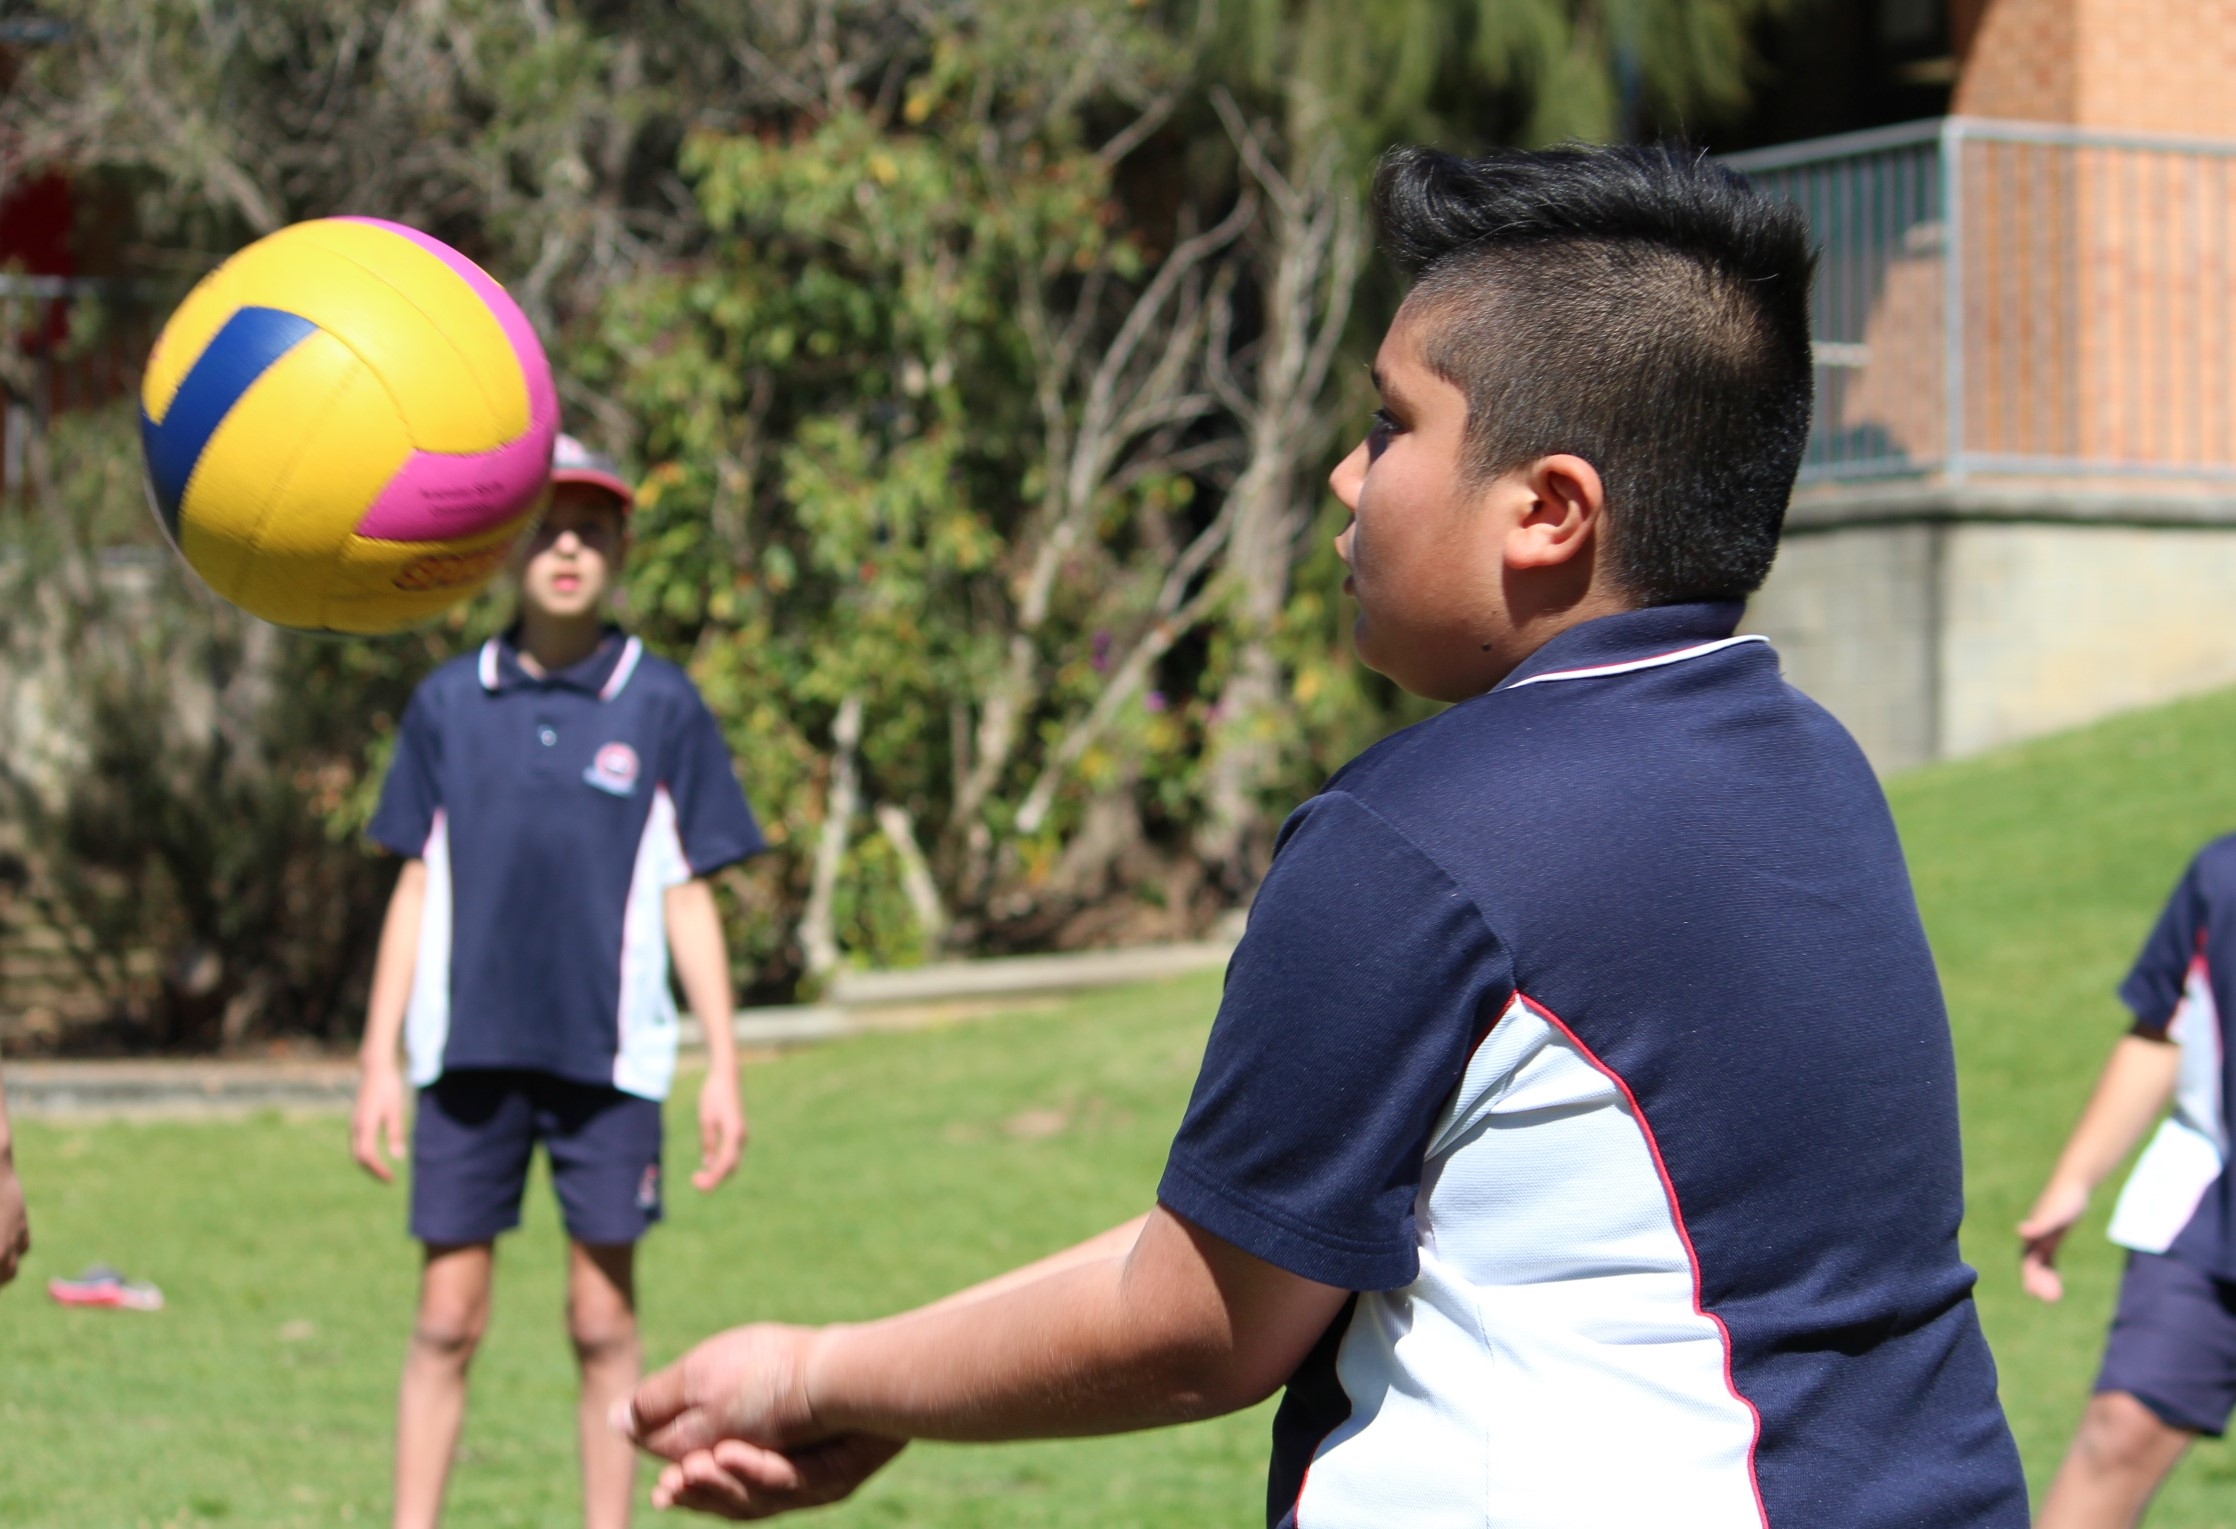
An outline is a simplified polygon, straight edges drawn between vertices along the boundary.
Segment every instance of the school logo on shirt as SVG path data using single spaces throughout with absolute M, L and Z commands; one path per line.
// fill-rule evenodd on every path
M 592 786 L 617 796 L 633 796 L 640 770 L 639 757 L 627 743 L 611 742 L 598 749 L 591 765 L 584 772 L 584 780 Z

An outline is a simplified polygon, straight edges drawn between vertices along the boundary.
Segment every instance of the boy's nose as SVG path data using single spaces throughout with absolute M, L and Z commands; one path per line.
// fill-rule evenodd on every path
M 1368 463 L 1368 449 L 1364 440 L 1332 470 L 1328 481 L 1335 496 L 1347 509 L 1356 510 Z

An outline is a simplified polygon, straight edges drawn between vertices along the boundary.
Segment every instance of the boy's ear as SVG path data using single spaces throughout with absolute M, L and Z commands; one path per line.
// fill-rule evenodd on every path
M 1591 554 L 1605 513 L 1606 488 L 1595 467 L 1581 456 L 1563 453 L 1539 458 L 1520 471 L 1521 486 L 1529 500 L 1506 537 L 1505 560 L 1510 569 L 1551 568 Z

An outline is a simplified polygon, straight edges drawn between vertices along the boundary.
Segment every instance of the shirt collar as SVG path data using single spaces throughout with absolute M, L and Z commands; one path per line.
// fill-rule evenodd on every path
M 520 662 L 515 629 L 485 641 L 477 662 L 477 672 L 484 689 L 494 694 L 520 688 L 570 689 L 603 700 L 611 699 L 628 681 L 642 653 L 641 642 L 633 636 L 626 636 L 616 627 L 608 626 L 594 650 L 580 662 L 538 678 L 530 674 Z
M 1743 602 L 1711 602 L 1647 607 L 1597 618 L 1564 631 L 1533 652 L 1495 688 L 1501 690 L 1557 678 L 1579 678 L 1658 665 L 1738 643 L 1764 641 L 1758 637 L 1732 636 L 1745 608 Z

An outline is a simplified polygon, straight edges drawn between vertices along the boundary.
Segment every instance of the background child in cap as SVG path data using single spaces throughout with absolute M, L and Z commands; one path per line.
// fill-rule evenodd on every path
M 426 1247 L 421 1293 L 400 1392 L 394 1524 L 415 1529 L 436 1523 L 465 1408 L 467 1370 L 489 1314 L 494 1238 L 515 1226 L 533 1150 L 545 1148 L 569 1239 L 567 1319 L 581 1374 L 580 1437 L 587 1526 L 610 1529 L 629 1520 L 635 1460 L 602 1420 L 640 1373 L 633 1281 L 635 1244 L 661 1215 L 661 1106 L 675 1067 L 677 1018 L 668 983 L 669 959 L 706 1037 L 710 1065 L 697 1102 L 702 1152 L 694 1186 L 709 1191 L 734 1169 L 746 1136 L 730 1025 L 733 1009 L 725 945 L 706 875 L 762 847 L 718 727 L 685 674 L 603 619 L 604 602 L 626 554 L 631 490 L 610 462 L 563 435 L 555 446 L 550 506 L 518 558 L 519 617 L 510 631 L 431 674 L 408 706 L 370 837 L 405 858 L 378 948 L 351 1135 L 355 1160 L 384 1182 L 402 1151 L 405 1081 L 418 1090 L 412 1147 L 410 1231 Z

